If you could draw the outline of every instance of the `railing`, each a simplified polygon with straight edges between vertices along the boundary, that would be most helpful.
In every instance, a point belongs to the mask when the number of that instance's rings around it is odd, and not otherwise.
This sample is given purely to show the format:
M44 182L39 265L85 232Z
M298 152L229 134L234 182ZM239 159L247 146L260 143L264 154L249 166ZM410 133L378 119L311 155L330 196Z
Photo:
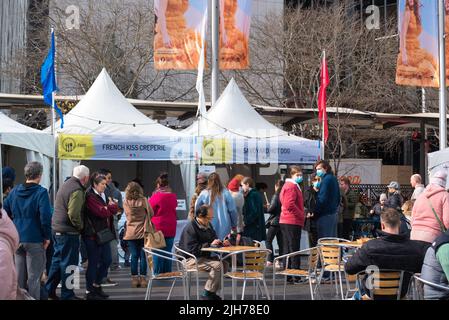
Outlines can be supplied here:
M361 203L367 207L371 207L378 202L379 198L382 193L387 193L387 186L389 185L383 184L361 184L357 185L353 184L355 185L351 185L351 189L359 193L360 195L360 199ZM407 185L408 186L401 186L400 190L401 194L404 199L404 201L410 199L412 194L414 190L411 186Z

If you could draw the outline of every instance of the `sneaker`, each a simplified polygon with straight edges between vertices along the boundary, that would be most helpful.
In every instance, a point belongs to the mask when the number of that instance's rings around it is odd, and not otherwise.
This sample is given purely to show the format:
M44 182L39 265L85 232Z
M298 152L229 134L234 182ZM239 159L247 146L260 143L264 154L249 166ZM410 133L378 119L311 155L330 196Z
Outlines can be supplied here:
M93 292L87 292L86 295L85 300L105 300L107 299L100 296L95 292L91 291Z
M118 284L118 283L114 281L109 278L106 278L102 281L101 286L106 287L110 287L119 285Z
M278 269L283 269L283 263L279 260L277 260L275 264L275 268Z
M48 296L48 300L52 300L59 301L60 299L55 293L53 294L49 294Z
M98 286L100 287L94 287L95 293L97 295L105 299L109 298L109 295L104 292L102 288L102 286Z

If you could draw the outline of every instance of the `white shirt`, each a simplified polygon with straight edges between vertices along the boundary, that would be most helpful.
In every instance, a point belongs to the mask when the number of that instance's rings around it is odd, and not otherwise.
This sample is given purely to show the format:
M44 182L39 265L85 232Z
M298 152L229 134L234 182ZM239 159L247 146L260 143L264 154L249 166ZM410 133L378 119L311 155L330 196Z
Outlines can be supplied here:
M107 203L106 198L106 197L105 193L101 193L101 194L94 188L93 187L94 192L98 195L103 199L105 203Z

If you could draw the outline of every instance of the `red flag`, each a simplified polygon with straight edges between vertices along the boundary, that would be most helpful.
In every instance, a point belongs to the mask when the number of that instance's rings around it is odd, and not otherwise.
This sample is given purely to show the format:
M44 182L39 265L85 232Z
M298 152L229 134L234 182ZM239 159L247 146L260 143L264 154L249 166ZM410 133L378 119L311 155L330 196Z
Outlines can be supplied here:
M320 86L318 96L318 100L319 120L323 125L323 139L325 143L327 143L328 137L328 123L326 107L326 91L330 81L328 71L325 55L323 55L323 59L321 67L320 76Z

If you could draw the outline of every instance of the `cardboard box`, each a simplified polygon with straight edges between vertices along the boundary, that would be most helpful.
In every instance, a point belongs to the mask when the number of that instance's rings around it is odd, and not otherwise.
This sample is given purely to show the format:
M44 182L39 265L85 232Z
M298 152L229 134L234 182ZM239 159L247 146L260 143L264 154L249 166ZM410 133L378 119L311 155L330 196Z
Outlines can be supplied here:
M382 168L382 179L381 183L384 184L388 184L392 181L396 181L401 185L409 185L410 183L410 178L413 173L412 168L411 166L393 166L383 165Z

